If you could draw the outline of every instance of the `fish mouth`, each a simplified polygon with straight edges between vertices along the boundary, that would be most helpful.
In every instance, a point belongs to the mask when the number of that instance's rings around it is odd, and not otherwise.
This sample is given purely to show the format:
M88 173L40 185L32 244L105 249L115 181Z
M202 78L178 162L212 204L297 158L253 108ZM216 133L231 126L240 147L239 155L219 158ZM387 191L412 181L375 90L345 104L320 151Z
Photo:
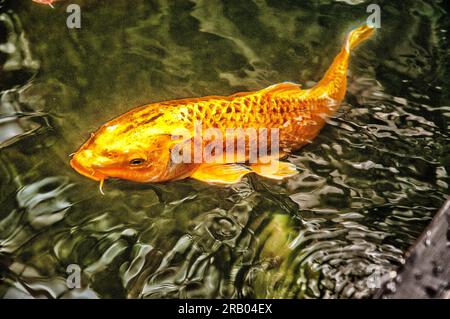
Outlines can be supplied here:
M87 168L83 166L74 158L70 160L70 164L73 169L80 174L93 180L97 181L101 181L107 178L107 176L91 168Z

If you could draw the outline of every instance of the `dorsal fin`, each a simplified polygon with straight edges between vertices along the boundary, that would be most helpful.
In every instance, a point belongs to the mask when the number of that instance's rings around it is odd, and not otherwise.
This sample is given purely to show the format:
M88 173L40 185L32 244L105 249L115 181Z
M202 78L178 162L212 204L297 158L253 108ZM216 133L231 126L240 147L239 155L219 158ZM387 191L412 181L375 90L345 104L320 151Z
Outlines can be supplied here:
M268 87L259 91L260 93L271 94L280 93L288 91L292 91L301 90L301 85L290 82L282 82L284 83L275 84Z

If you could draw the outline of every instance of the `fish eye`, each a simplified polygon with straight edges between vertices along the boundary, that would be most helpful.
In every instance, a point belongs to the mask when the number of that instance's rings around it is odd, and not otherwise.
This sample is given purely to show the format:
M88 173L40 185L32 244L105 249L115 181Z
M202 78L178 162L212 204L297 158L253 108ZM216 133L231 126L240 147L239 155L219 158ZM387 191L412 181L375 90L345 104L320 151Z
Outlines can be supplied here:
M138 166L144 164L146 160L142 158L137 158L130 160L129 164L133 166Z

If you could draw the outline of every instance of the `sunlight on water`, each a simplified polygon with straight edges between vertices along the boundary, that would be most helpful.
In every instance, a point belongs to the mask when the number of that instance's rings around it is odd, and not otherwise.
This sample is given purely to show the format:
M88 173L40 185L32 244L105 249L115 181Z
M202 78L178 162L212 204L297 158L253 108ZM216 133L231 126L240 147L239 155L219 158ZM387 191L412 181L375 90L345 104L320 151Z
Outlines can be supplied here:
M68 30L64 3L55 3L55 10L29 1L8 1L0 13L0 242L0 296L4 298L205 298L229 297L292 298L370 298L379 280L403 262L403 253L416 239L449 194L449 132L450 108L449 89L448 14L438 1L378 1L382 9L382 26L376 37L351 55L348 93L341 109L311 144L289 157L301 173L281 183L251 175L232 187L214 186L191 180L145 185L109 180L102 197L97 184L75 173L68 164L69 156L101 123L140 104L171 99L255 90L283 81L301 82L307 88L320 78L341 46L346 32L366 19L367 1L187 1L174 4L163 1L73 1L82 7L82 29ZM68 265L81 267L81 288L70 290L66 283Z

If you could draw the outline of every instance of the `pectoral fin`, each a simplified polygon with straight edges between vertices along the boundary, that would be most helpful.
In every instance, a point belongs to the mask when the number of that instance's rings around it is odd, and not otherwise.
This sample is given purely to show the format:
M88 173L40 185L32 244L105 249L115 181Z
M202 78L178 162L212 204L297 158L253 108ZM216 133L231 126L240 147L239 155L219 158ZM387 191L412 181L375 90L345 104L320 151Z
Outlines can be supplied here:
M296 175L298 172L295 165L285 162L281 162L277 160L272 159L269 163L261 163L251 164L250 167L251 170L259 175L272 179L280 180L289 177Z
M193 178L205 182L223 184L233 184L239 182L243 176L251 172L249 169L241 165L235 164L203 164L190 176Z

